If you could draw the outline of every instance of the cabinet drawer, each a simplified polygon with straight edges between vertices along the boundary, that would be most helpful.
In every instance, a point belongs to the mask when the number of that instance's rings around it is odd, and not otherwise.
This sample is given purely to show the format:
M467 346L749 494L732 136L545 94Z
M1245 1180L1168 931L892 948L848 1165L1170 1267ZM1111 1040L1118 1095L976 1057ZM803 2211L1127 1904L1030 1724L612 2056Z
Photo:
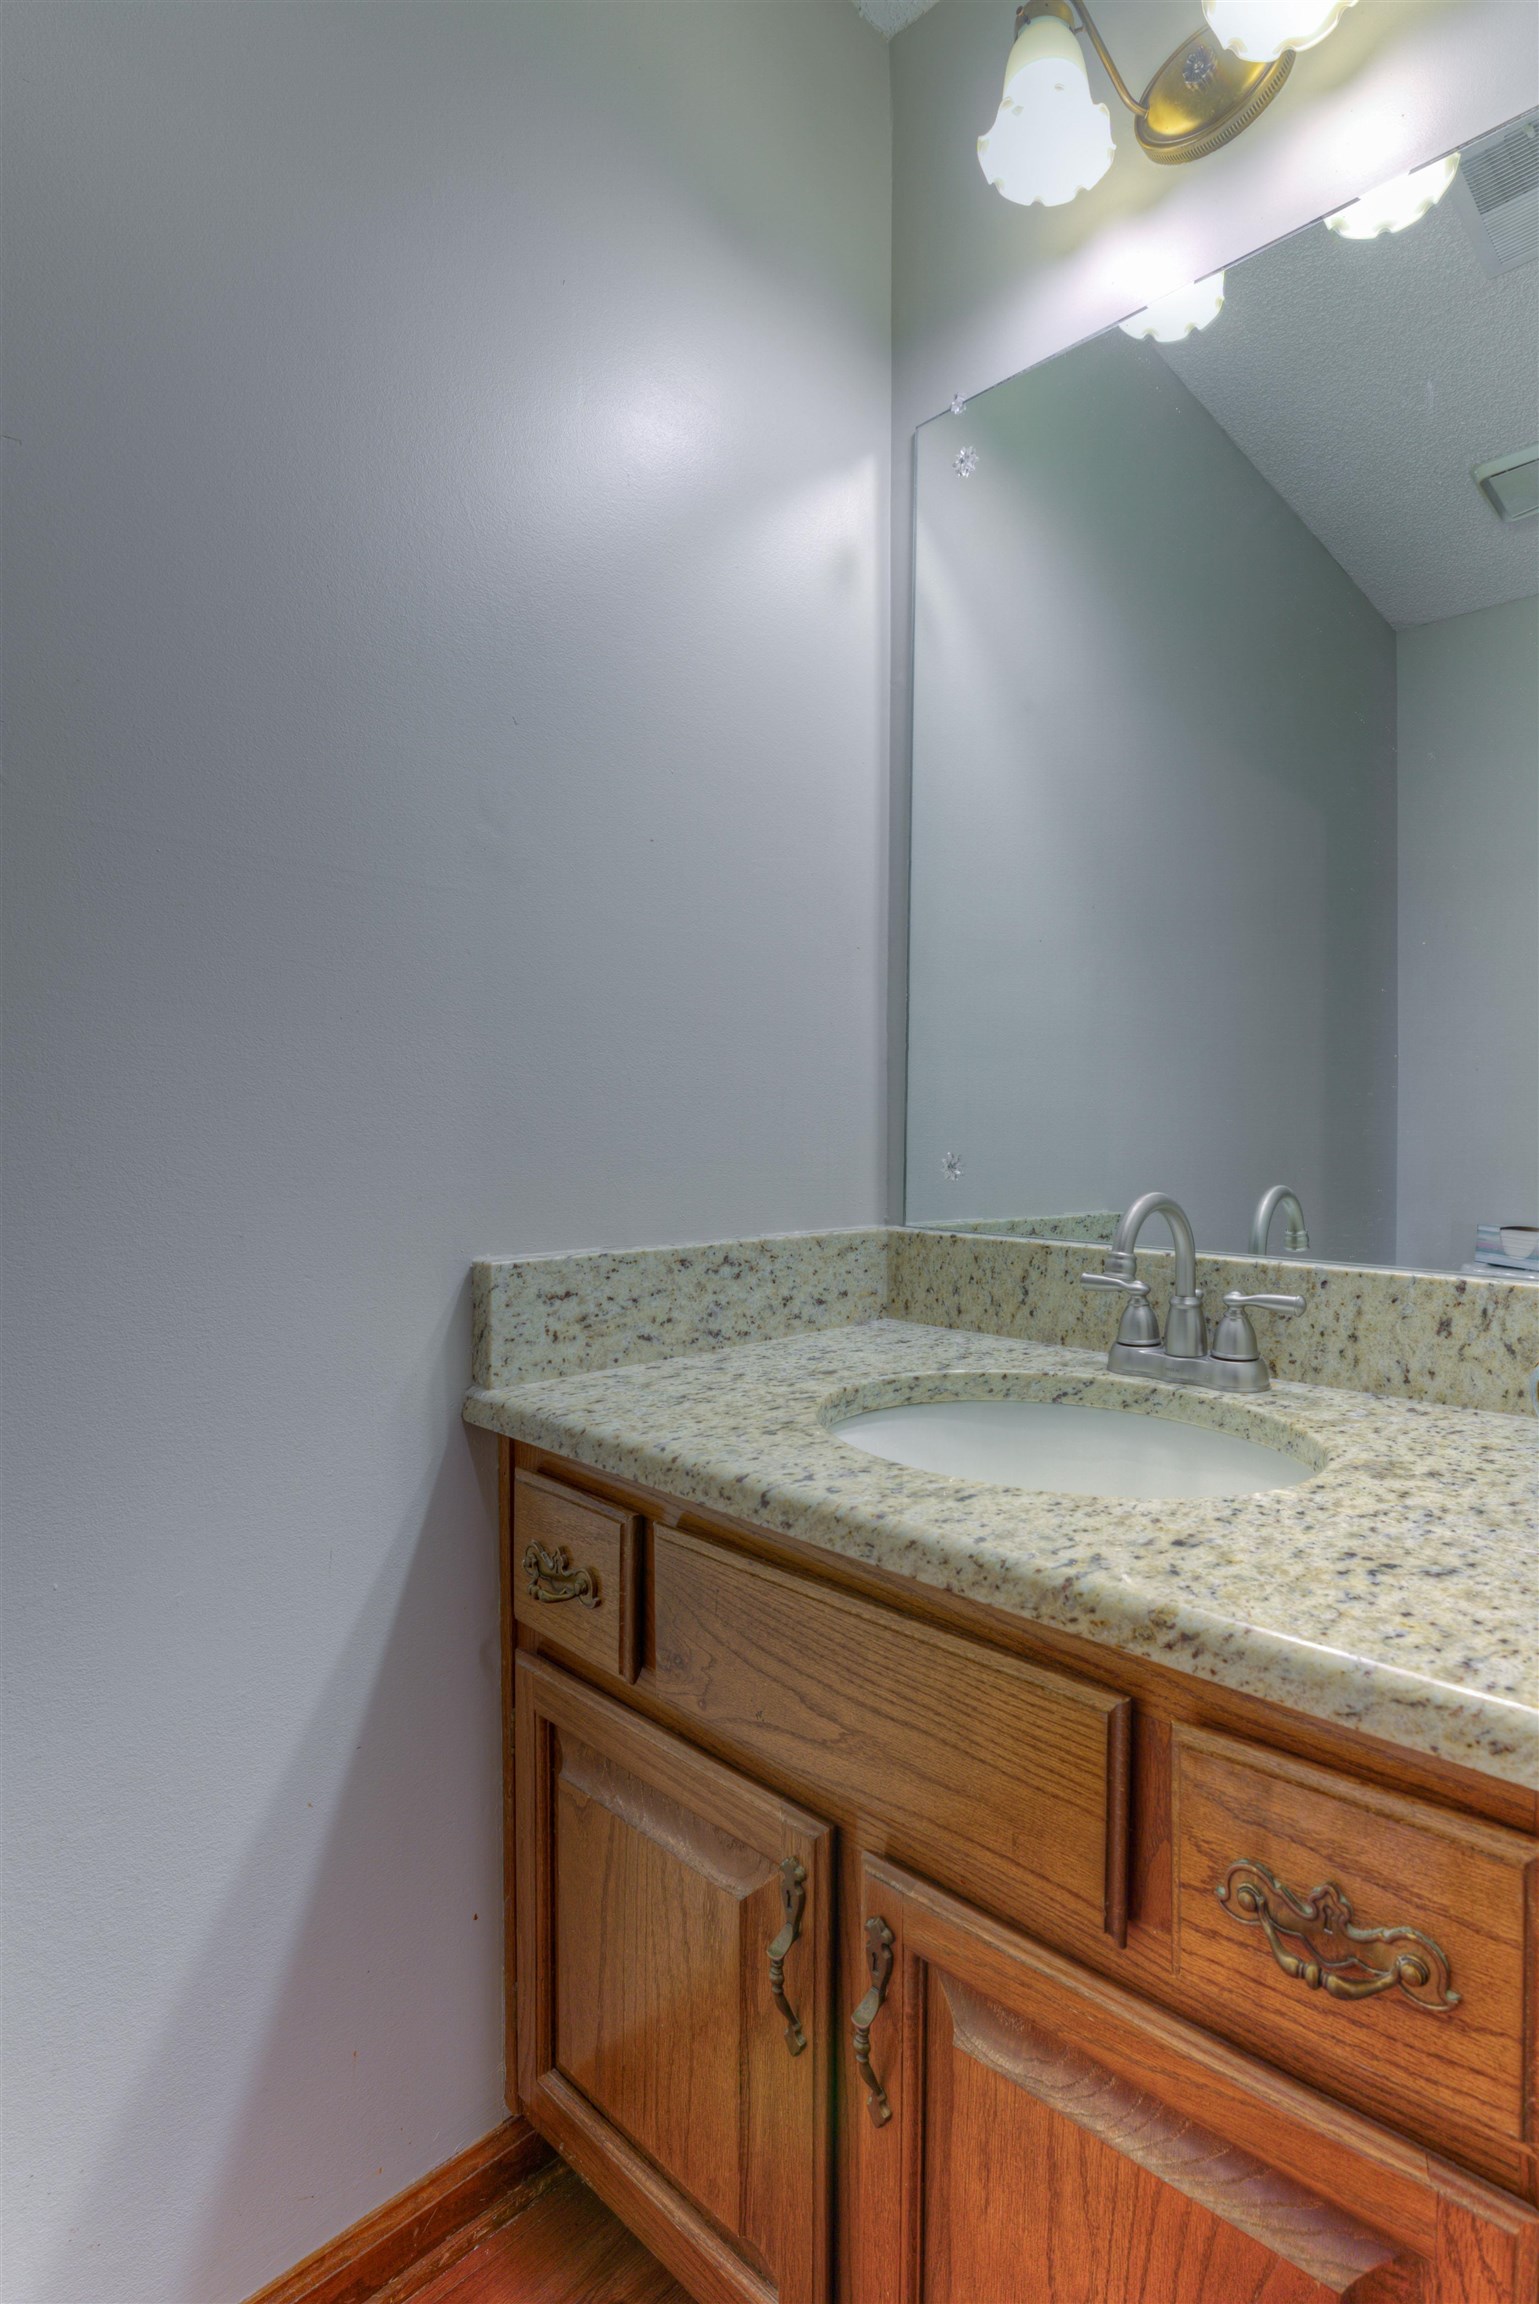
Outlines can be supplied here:
M518 1621L539 1635L541 1646L627 1680L634 1680L636 1665L636 1582L640 1523L637 1516L539 1475L518 1471L514 1475L512 1535L514 1611Z
M1090 1682L1047 1670L727 1552L679 1532L655 1529L651 1549L652 1662L642 1681L685 1722L706 1725L737 1752L861 1824L867 1841L982 1904L1060 1940L1103 1931L1125 1939L1130 1703Z
M1177 1963L1186 1989L1197 1989L1206 2022L1365 2108L1385 2113L1418 2136L1455 2147L1473 2134L1518 2141L1528 2132L1529 2060L1525 2007L1525 1954L1539 1850L1529 1839L1197 1730L1176 1730Z

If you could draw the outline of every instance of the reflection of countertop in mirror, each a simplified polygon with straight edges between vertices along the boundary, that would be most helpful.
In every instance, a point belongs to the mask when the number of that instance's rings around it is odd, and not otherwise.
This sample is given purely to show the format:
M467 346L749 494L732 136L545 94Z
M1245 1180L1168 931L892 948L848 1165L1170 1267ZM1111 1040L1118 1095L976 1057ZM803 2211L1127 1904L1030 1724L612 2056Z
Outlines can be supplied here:
M1300 1485L1222 1501L1149 1503L1028 1493L919 1472L866 1455L831 1435L823 1420L832 1398L880 1383L882 1400L919 1395L938 1371L962 1374L967 1391L1093 1398L1103 1359L1084 1351L858 1315L856 1324L626 1366L472 1390L467 1419L595 1468L766 1529L1504 1779L1539 1788L1539 1425L1518 1417L1289 1383L1250 1403L1137 1385L1150 1413L1200 1419L1271 1441L1280 1425L1321 1467Z

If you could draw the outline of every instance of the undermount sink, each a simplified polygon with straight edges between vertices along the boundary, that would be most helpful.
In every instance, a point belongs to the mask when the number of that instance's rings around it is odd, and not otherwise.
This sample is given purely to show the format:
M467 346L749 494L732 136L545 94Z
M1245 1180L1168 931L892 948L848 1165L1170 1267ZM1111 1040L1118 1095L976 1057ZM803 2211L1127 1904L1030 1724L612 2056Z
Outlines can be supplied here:
M873 1408L830 1421L829 1430L849 1445L909 1467L983 1483L1064 1494L1150 1500L1230 1498L1295 1485L1311 1477L1315 1467L1298 1456L1208 1424L1105 1407L1022 1398L954 1398Z

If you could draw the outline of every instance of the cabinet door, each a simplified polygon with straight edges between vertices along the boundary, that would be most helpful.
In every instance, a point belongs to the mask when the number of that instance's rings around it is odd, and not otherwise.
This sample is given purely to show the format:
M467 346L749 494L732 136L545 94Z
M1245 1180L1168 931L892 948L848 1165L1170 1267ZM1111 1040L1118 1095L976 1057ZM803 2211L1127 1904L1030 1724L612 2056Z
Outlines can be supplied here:
M868 1856L861 1877L870 1991L850 2047L854 2304L1367 2304L1530 2304L1539 2290L1539 2219L1519 2203L1223 2044L993 1923L897 1868Z
M831 1832L820 1822L544 1663L521 1653L516 1668L517 1931L519 2094L529 2118L704 2304L825 2304L829 2279Z

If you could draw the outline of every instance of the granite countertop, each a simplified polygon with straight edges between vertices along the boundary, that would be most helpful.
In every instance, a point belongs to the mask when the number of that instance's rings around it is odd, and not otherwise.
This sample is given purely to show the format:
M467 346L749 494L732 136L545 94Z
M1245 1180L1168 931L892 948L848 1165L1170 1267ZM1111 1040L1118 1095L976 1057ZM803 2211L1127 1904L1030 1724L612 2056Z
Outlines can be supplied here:
M1108 1376L1101 1354L885 1319L599 1372L552 1377L468 1395L468 1421L836 1553L1526 1786L1539 1787L1539 1424L1507 1415L1285 1382L1253 1401L1224 1399ZM1292 1452L1312 1467L1303 1483L1237 1499L1153 1503L1029 1492L908 1469L853 1448L826 1428L832 1413L956 1395L1081 1401L1220 1426Z

